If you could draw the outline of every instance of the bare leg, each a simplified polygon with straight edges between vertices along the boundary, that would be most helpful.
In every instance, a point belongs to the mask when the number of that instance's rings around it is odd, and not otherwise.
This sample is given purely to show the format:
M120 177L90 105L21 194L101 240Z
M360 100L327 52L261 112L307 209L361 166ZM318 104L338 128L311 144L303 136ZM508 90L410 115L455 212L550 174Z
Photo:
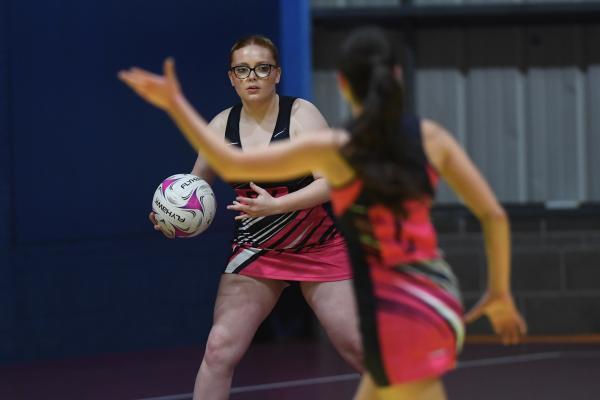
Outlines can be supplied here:
M364 373L362 377L361 381L358 388L353 400L378 400L380 399L377 393L377 388L374 383L372 379L368 373Z
M358 319L351 280L331 282L302 282L301 286L304 297L315 313L333 344L343 358L357 371L362 372L362 349L358 323Z
M433 378L388 387L376 390L380 400L445 400L447 399L443 385L439 379Z
M235 274L223 274L221 279L215 305L213 325L209 334L203 360L196 378L193 400L228 400L234 369L238 362L246 351L260 324L272 310L286 284L286 282L257 279Z

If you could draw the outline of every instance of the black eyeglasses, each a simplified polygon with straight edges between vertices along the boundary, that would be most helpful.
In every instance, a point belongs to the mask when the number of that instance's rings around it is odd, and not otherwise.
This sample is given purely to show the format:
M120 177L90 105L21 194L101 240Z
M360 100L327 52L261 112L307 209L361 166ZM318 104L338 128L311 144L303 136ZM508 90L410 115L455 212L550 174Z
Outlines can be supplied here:
M251 68L248 66L243 65L235 66L231 67L230 69L238 79L245 79L249 77L253 70L257 78L265 78L269 76L273 68L277 68L276 65L266 63L262 63L255 66L255 67Z

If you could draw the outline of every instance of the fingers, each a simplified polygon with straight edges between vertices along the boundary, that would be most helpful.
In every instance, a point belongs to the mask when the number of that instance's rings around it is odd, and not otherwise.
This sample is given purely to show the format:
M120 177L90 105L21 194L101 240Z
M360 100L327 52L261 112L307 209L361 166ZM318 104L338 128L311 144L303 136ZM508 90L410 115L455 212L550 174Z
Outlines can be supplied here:
M169 232L165 230L159 229L163 234L165 236L170 239L174 239L175 237L175 232Z
M135 73L127 71L121 71L118 76L121 81L122 81L133 90L137 93L143 97L145 96L147 89L148 82L146 78Z
M243 204L237 201L233 201L233 203L227 206L227 209L234 211L246 212L250 211L250 206L245 204Z
M166 77L170 80L176 81L175 64L175 60L171 57L169 57L165 59L163 66L163 70Z
M163 229L156 219L156 215L153 211L149 214L149 218L153 225L154 230L161 232L163 235L172 240L175 236L174 232L170 232L165 229Z
M268 195L268 192L264 189L252 182L250 182L250 186L252 190L259 194L266 195Z
M227 206L227 210L237 211L241 213L233 218L236 220L242 220L250 218L254 217L253 216L252 210L250 206L234 201L233 204Z
M519 318L519 331L521 334L522 335L526 335L528 331L528 328L526 322L521 318Z
M142 69L135 67L133 67L128 70L123 70L118 73L118 78L126 84L132 88L137 91L142 89L146 87L151 84L160 84L164 79L159 75L154 74Z
M133 88L140 84L141 84L141 78L133 73L129 71L120 71L118 74L119 79L129 86Z
M153 225L154 230L161 231L161 227L156 219L156 214L153 212L152 211L149 215L149 219Z
M483 305L477 304L463 316L466 323L471 323L478 319L482 316L484 312L484 308Z
M501 340L504 345L509 345L514 344L518 342L518 335L516 335L516 331L515 331L514 327L505 327L499 332L498 333L500 336Z
M520 343L522 339L523 334L519 325L519 320L515 321L512 321L506 324L506 326L501 330L500 334L503 345L515 345Z
M235 203L239 203L251 206L252 205L256 203L255 199L246 197L238 196L237 198L236 196L236 201L233 202Z

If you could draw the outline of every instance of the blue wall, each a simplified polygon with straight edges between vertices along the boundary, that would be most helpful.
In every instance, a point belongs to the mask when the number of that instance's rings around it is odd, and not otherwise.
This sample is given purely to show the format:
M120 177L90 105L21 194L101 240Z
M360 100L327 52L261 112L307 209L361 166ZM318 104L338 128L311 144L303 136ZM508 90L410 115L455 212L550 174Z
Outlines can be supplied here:
M206 2L193 0L163 1L152 0L87 2L73 1L0 0L0 362L57 357L202 342L210 326L214 296L229 242L232 216L223 211L231 193L222 182L214 185L221 210L208 232L195 239L170 241L153 231L147 219L153 190L164 176L191 170L196 155L164 114L145 104L116 79L117 70L136 64L157 71L164 57L174 55L187 96L209 118L237 100L226 76L227 57L231 44L242 35L261 32L281 44L280 19L285 14L286 2L264 1L240 8L237 1ZM284 41L291 46L307 36L289 37Z

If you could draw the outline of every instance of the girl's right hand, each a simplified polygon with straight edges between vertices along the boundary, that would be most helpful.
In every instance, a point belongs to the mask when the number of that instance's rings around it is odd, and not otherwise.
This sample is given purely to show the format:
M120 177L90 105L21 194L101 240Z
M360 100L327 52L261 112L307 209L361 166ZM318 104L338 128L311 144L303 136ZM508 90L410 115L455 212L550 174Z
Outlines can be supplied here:
M171 234L163 229L161 225L157 222L155 215L157 215L153 212L149 213L149 218L154 227L155 230L159 231L166 237L170 239L174 239L174 235Z
M174 59L168 58L164 61L163 70L164 75L155 74L137 67L133 67L128 70L120 71L118 77L141 97L153 105L168 112L174 102L181 93L180 85L175 72Z

